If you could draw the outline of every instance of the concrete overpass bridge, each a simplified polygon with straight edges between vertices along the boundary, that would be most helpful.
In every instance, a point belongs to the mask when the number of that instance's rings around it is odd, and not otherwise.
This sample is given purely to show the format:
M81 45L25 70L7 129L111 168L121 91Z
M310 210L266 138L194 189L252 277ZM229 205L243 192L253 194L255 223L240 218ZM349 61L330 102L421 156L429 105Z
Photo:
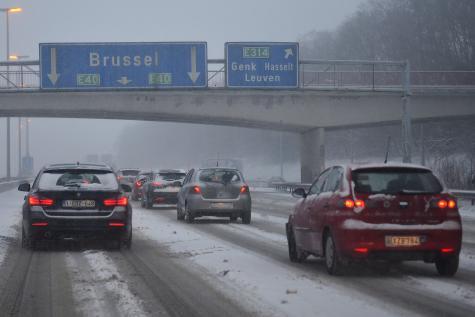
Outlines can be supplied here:
M302 182L309 182L322 170L324 159L325 129L403 122L406 140L410 146L410 120L434 120L475 116L475 90L470 87L418 87L410 93L406 85L375 85L375 73L368 88L358 85L350 85L334 87L318 87L309 85L293 90L281 90L229 89L216 85L207 89L181 90L59 91L42 91L33 86L28 87L12 85L0 92L0 117L41 117L117 119L182 122L220 125L289 131L301 134L301 160ZM212 80L221 74L219 69L209 74Z

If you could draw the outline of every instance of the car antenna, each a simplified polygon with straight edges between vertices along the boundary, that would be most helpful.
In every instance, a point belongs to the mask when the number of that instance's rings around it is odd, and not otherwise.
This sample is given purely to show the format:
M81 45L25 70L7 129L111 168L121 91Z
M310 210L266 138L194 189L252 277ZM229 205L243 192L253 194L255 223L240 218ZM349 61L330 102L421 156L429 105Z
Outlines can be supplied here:
M390 148L391 136L388 136L387 145L387 147L385 157L384 164L387 164L389 153Z

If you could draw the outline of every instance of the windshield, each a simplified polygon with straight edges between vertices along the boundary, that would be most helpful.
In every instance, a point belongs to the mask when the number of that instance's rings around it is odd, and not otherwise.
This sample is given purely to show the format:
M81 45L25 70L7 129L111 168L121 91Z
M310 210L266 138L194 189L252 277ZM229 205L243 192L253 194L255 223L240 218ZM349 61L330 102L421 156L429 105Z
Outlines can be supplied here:
M165 172L167 173L160 173L155 176L155 180L173 181L180 180L184 179L186 175L185 173L171 173Z
M137 176L139 172L138 170L121 170L120 173L124 176Z
M395 194L440 193L443 189L440 183L434 175L430 171L421 169L393 168L382 168L378 169L369 169L357 170L352 173L352 178L355 185L355 192L360 193L376 194L378 193Z
M204 170L200 172L199 181L202 182L207 182L222 183L226 184L227 183L231 183L240 182L241 178L237 172L233 170L213 169L207 169L209 170Z
M71 187L85 189L118 190L118 184L116 178L112 172L108 171L82 170L53 170L51 171L45 171L41 176L38 187L43 190L56 190Z

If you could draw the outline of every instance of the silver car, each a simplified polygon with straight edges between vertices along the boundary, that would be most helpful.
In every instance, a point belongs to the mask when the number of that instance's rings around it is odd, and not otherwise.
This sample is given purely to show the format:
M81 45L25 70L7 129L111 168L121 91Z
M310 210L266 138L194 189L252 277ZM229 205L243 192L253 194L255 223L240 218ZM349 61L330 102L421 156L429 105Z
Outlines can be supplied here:
M177 211L177 220L185 220L190 223L197 217L208 216L229 217L231 221L235 221L240 216L243 223L249 224L251 220L251 198L249 188L245 182L240 171L236 169L215 167L217 168L191 169L183 181L183 185L178 194Z

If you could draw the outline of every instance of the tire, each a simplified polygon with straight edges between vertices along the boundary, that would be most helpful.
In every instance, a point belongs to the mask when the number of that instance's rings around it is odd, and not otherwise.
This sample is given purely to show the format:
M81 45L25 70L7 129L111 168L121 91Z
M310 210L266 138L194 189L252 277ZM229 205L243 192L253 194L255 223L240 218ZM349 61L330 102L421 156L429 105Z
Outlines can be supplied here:
M123 240L122 243L123 247L126 249L131 249L132 245L132 232L131 230L130 234L127 239Z
M177 219L178 221L182 221L185 220L185 215L180 212L180 209L177 204Z
M435 261L435 265L438 272L441 276L451 277L455 275L458 269L459 263L459 257L457 254L456 256L444 257L439 258Z
M293 232L293 230L290 224L286 224L286 232L288 244L288 248L289 258L291 262L299 263L303 262L307 258L307 254L301 250L300 250L296 244L295 239Z
M140 202L141 207L144 208L145 208L145 202L143 198Z
M136 194L132 194L131 197L132 200L134 201L138 201L138 196Z
M335 243L331 233L328 233L325 240L325 263L327 270L330 275L341 275L343 270L344 265L341 260L336 249Z
M187 223L192 223L194 222L194 218L195 218L193 214L189 208L188 205L185 205L185 219Z
M230 216L230 222L234 222L237 221L237 216Z
M21 244L22 248L27 249L31 248L31 241L27 236L23 227L23 225L22 224L22 229Z
M251 212L249 211L248 212L244 212L241 216L243 225L244 224L250 224L251 222Z

